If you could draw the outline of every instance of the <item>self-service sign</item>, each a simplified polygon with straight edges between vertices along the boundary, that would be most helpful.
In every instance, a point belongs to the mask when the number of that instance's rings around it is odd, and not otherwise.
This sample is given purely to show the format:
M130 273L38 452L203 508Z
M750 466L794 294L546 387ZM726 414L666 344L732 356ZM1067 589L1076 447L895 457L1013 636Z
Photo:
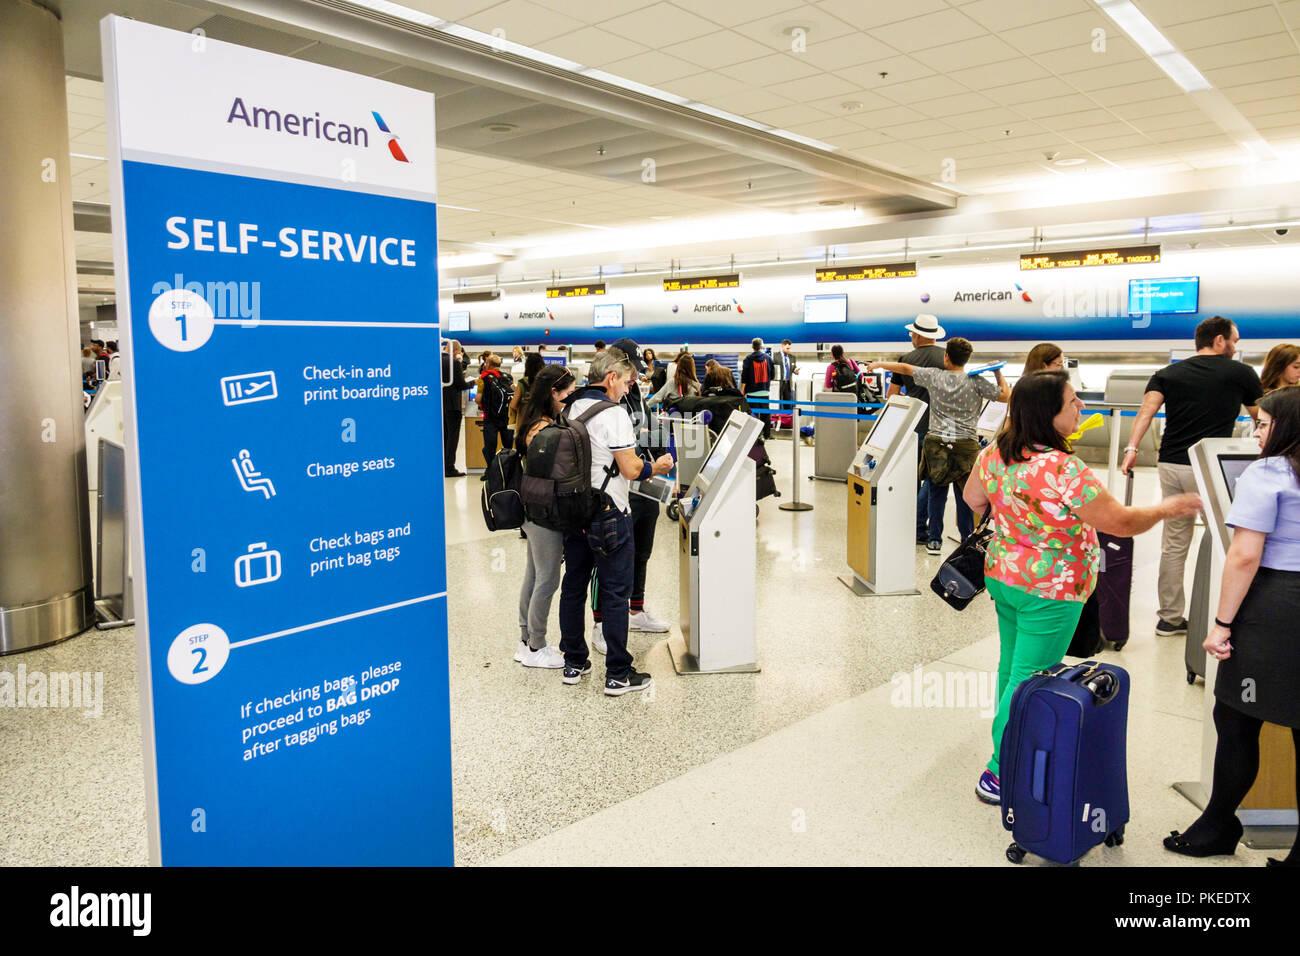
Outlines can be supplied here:
M434 107L432 95L325 67L109 16L103 23L119 312L123 347L142 714L153 860L163 864L451 864L452 854L446 587L438 365Z

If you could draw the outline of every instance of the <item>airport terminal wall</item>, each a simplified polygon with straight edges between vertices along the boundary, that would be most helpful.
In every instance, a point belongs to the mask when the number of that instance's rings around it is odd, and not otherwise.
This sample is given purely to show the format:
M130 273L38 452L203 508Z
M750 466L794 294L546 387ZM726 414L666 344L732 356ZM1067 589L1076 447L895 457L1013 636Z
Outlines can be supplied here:
M756 335L769 344L787 337L799 347L838 342L859 349L897 350L901 326L923 311L937 315L950 334L960 334L985 348L1048 341L1096 352L1160 352L1189 346L1197 322L1218 313L1235 319L1246 343L1293 338L1300 325L1300 280L1295 249L1263 246L1226 249L1165 251L1155 263L1020 271L1017 256L993 263L953 264L919 260L915 276L853 281L815 281L819 263L718 271L739 273L739 285L702 291L665 291L666 274L585 276L502 286L498 300L456 303L448 289L439 298L444 337L455 337L468 347L539 344L584 346L599 337L611 341L627 334L643 344L746 343ZM1194 311L1129 313L1131 280L1196 278ZM804 296L846 295L846 322L804 323ZM623 323L621 327L594 327L593 308L599 305L622 305ZM605 294L547 297L547 286L598 286L603 283ZM469 331L451 329L447 318L453 312L469 312ZM484 291L491 286L469 285L461 292ZM1190 295L1177 305L1185 309L1192 304Z

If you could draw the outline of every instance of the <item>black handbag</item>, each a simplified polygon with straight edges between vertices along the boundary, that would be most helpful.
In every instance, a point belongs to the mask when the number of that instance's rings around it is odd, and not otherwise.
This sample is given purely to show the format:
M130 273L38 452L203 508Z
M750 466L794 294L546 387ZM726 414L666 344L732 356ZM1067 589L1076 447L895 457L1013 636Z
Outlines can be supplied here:
M955 609L962 610L979 594L985 590L984 571L987 545L993 534L989 508L973 531L943 563L930 585L932 591Z

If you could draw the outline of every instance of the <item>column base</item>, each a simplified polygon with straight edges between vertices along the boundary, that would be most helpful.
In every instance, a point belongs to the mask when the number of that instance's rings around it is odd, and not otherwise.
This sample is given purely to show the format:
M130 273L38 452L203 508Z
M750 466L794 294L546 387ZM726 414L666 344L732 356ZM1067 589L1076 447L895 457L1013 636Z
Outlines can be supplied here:
M57 643L75 636L89 628L92 622L91 605L87 590L81 589L38 603L9 608L0 608L0 656L27 651Z

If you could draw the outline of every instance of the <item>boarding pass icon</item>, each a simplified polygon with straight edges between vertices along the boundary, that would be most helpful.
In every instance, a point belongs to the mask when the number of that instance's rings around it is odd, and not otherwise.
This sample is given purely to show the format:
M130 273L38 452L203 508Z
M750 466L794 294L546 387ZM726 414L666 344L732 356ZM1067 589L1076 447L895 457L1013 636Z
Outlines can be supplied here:
M278 396L275 375L273 371L259 372L226 377L220 379L223 403L228 406L273 399Z

